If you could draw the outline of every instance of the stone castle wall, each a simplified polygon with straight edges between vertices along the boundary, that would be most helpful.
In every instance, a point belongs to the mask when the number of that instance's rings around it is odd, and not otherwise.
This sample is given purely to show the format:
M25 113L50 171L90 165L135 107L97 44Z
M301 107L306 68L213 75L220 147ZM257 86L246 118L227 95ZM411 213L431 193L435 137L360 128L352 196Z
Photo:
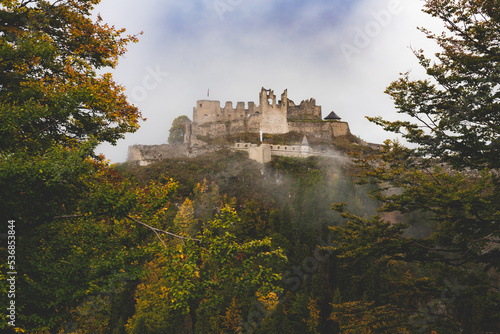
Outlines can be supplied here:
M200 124L243 120L250 115L251 115L259 111L254 102L248 102L248 108L245 108L245 102L237 102L236 108L233 108L232 102L226 102L225 106L222 108L219 101L209 100L199 100L193 110L193 123Z
M292 121L288 123L290 132L296 132L304 134L309 138L318 140L324 142L330 142L336 137L347 135L350 133L349 126L347 122L334 121L324 122Z
M166 144L161 145L137 145L129 146L128 153L128 161L133 161L138 162L139 166L144 166L149 164L155 162L165 159L179 158L188 156L189 148L187 144L170 145Z
M289 132L287 118L287 114L283 111L282 106L276 105L265 104L261 106L262 113L260 125L260 129L263 133L276 134L281 134Z
M318 139L329 141L334 137L349 134L349 128L347 123L338 121L322 121L322 115L321 106L316 105L316 100L313 98L303 101L298 105L288 98L287 89L283 93L279 102L273 91L262 88L259 97L259 105L249 101L245 109L245 102L237 102L235 109L232 102L226 102L223 108L219 101L205 100L198 100L193 111L192 138L205 137L222 137L247 132L254 133L283 134L293 131L306 134Z
M270 162L273 155L289 157L300 157L304 158L314 154L310 147L311 146L299 145L279 145L263 144L259 145L247 143L235 143L232 148L234 150L247 151L249 154L249 158L256 161L260 163L265 163Z
M290 101L292 105L289 104L287 111L288 111L287 118L290 120L299 120L308 119L306 120L316 119L321 120L321 106L317 106L315 99L309 99L311 100L302 101L299 106L295 106L292 101Z
M127 161L141 166L145 166L165 159L186 158L192 158L203 154L216 152L223 147L204 147L197 149L193 149L186 144L178 144L174 145L164 144L159 145L137 145L129 146L128 151L128 157Z
M287 89L282 93L279 102L273 91L262 88L259 97L259 106L252 102L237 102L235 108L232 102L228 102L222 107L220 101L206 100L198 100L193 110L193 121L184 123L185 128L184 145L135 145L129 147L129 161L137 162L142 165L169 158L191 157L221 149L208 145L209 139L232 136L245 133L285 134L291 132L302 133L315 142L330 143L336 137L350 134L348 123L337 120L322 120L321 109L313 98L303 101L298 105L288 98ZM270 154L289 156L307 156L308 151L298 146L269 146L261 145L261 148L249 147L247 149L251 155L259 156L258 161L270 159Z

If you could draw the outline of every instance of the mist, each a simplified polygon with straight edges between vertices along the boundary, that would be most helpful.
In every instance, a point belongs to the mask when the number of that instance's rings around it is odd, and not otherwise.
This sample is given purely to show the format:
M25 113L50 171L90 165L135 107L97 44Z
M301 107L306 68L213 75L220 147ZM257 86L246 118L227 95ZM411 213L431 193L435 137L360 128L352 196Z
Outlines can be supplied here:
M391 119L399 118L390 99L383 92L390 82L396 80L400 72L411 71L413 76L423 76L422 72L410 48L428 50L431 55L434 47L416 27L423 26L440 30L439 24L420 11L422 2L417 0L361 0L349 2L320 0L315 2L297 1L187 1L181 2L152 0L138 4L129 0L105 0L94 10L109 24L126 28L128 34L143 33L138 44L129 45L127 53L113 72L116 81L124 86L131 102L139 108L146 120L136 133L129 134L115 146L101 145L97 150L113 162L122 162L126 160L128 146L136 144L152 145L166 143L171 122L180 115L192 116L192 110L197 100L206 98L222 101L257 101L261 86L279 92L288 89L290 99L296 102L313 97L322 108L324 117L332 110L349 123L352 133L369 142L380 143L391 136L367 120L364 116L381 116Z

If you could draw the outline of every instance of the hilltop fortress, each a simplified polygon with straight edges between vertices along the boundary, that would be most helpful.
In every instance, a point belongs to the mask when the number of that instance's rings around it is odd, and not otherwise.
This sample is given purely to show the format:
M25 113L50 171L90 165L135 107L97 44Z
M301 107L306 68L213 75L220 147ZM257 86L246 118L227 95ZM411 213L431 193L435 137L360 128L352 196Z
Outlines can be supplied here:
M321 106L317 106L315 99L311 98L297 105L288 98L286 89L278 102L273 90L261 89L258 106L253 102L248 102L247 109L244 102L238 102L235 109L232 102L226 102L222 108L219 101L199 100L193 110L193 120L190 131L186 131L187 136L186 140L196 144L196 137L214 137L229 136L241 133L257 133L261 131L265 134L285 134L291 132L296 132L304 134L311 138L316 138L326 142L331 141L334 137L350 134L347 122L341 122L337 119L322 120Z
M259 106L252 102L248 102L246 107L244 102L237 102L235 109L232 102L226 102L223 108L219 101L209 100L198 100L193 110L193 120L184 122L184 143L176 145L135 145L129 147L129 161L136 162L140 165L145 165L162 159L182 157L193 157L201 154L215 151L222 148L230 148L238 150L248 150L251 157L261 162L269 161L271 155L302 156L315 155L308 142L315 143L331 144L336 137L350 135L349 125L332 112L323 121L321 106L317 106L314 98L303 101L298 105L288 98L286 89L281 95L281 99L277 101L274 91L262 88L259 97ZM259 133L267 137L291 133L302 136L302 142L295 145L286 146L282 145L259 145L241 142L241 138L251 136L258 138Z

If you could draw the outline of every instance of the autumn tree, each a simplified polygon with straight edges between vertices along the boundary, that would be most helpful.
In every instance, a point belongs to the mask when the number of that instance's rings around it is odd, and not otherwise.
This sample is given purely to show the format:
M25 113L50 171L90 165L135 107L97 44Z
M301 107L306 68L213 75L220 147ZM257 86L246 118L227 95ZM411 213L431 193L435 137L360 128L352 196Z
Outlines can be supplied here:
M239 240L234 233L234 226L242 222L236 212L229 205L225 205L214 218L205 222L203 227L194 240L166 248L150 264L146 279L138 286L136 313L130 318L126 327L127 333L136 333L140 327L144 328L142 333L173 332L171 333L190 332L194 329L198 333L220 333L221 328L241 328L244 321L244 316L235 303L235 299L244 300L246 312L253 301L252 297L265 296L276 296L281 290L280 286L281 276L276 270L286 259L281 249L273 246L270 238L245 242Z
M80 157L92 156L94 147L101 142L116 143L125 133L137 130L141 116L136 107L128 103L123 88L114 82L110 73L96 74L104 69L116 67L119 56L124 54L126 45L137 40L135 36L123 36L124 30L108 26L99 16L94 22L90 13L99 0L58 1L52 2L37 0L19 0L15 1L1 1L0 16L2 24L0 31L0 156L4 171L0 178L0 183L9 185L6 192L2 192L1 209L7 216L18 219L26 215L16 211L15 200L25 200L15 189L19 185L20 177L14 183L11 176L19 173L15 170L5 170L6 166L17 165L15 169L26 172L21 178L28 183L40 176L27 171L33 166L54 156L56 150L62 152L79 152ZM53 179L38 189L38 197L44 197L43 188L51 192L50 187L62 183L71 184L76 178L65 177L46 174L51 168L40 169L45 180ZM64 169L68 161L63 159L52 163ZM86 142L90 143L84 151L80 145Z
M122 37L124 29L118 30L105 24L100 17L94 23L90 12L99 0L57 1L52 4L47 1L22 0L18 1L2 1L3 7L0 11L2 22L0 40L0 77L1 126L0 133L3 152L44 149L57 142L71 147L77 142L93 137L99 140L114 143L127 132L135 131L141 118L138 109L128 103L121 87L113 81L111 74L97 75L98 70L115 67L119 57L124 53L126 44L137 41L135 36Z
M85 208L91 208L90 193L102 192L103 186L99 181L112 171L102 158L95 155L95 147L102 142L116 143L126 133L136 131L142 118L137 108L127 101L123 87L115 83L111 74L103 72L107 69L115 67L127 44L138 40L135 36L124 36L124 29L116 29L104 23L100 17L92 18L92 11L99 0L71 0L54 1L32 0L2 0L0 9L0 137L0 216L5 223L9 219L16 220L16 254L24 261L19 261L16 269L24 274L16 281L19 291L16 300L19 316L16 325L27 331L55 330L64 317L63 310L78 298L78 290L70 290L76 285L70 284L58 294L61 298L56 303L46 298L54 288L50 282L71 280L73 276L62 270L46 271L54 254L67 255L70 248L67 244L45 246L41 238L67 241L59 235L67 228L68 221L56 217L90 215L91 211L83 212ZM89 268L82 265L71 256L63 259L70 273L72 269L87 272ZM112 209L114 202L128 202L115 198L104 206ZM84 234L100 229L88 225ZM0 328L5 329L5 318L1 319ZM80 236L85 239L89 234ZM2 222L2 233L5 226ZM123 192L131 196L131 192Z

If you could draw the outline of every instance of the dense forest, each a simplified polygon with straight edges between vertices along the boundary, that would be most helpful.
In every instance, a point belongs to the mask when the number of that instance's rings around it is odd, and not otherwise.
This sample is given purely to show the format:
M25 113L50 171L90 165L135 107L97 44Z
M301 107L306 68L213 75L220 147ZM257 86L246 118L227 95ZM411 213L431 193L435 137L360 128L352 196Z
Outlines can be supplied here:
M275 158L264 166L248 159L245 153L224 150L190 159L169 159L142 168L131 164L112 165L94 152L98 143L112 143L138 128L142 116L110 74L99 74L101 69L115 67L127 44L138 39L91 17L98 0L45 1L39 0L1 0L0 15L0 215L2 222L0 253L0 301L3 316L0 323L1 333L124 333L499 333L500 324L500 225L499 141L500 117L500 4L491 0L425 0L424 12L443 21L448 34L438 34L422 29L443 50L429 59L422 50L414 53L430 79L413 81L407 72L386 89L398 112L414 121L388 121L377 117L369 120L398 135L409 145L387 140L380 151L373 151L339 138L338 157Z

